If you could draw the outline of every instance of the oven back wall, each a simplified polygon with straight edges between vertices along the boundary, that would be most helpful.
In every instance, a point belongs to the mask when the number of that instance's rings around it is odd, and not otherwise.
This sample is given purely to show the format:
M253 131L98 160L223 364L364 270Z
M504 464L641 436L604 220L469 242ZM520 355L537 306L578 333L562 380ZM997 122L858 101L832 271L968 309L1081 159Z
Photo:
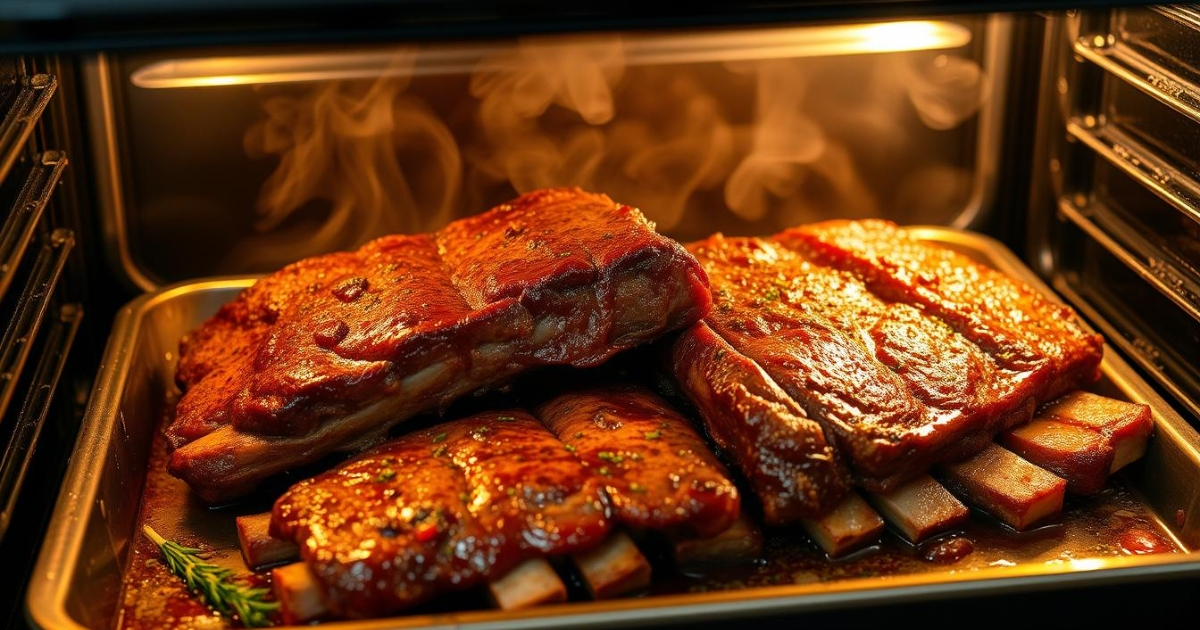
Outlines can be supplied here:
M1009 18L961 16L881 24L598 34L413 45L178 50L102 55L88 61L94 149L107 186L101 197L111 264L134 286L145 289L199 276L267 272L303 256L355 247L382 233L428 231L537 187L578 185L640 208L668 235L687 241L719 231L731 234L769 233L799 223L827 218L879 216L905 223L971 227L982 224L990 211L1006 88Z

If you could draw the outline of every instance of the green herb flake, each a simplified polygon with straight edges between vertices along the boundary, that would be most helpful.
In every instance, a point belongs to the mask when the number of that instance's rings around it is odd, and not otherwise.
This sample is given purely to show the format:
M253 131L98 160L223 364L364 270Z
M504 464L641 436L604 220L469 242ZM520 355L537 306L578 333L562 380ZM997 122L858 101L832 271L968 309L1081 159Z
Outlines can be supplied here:
M565 444L565 446L566 450L572 453L576 453L577 450L575 446L570 444Z
M503 422L512 422L516 420L515 416L509 415L499 415L494 418L498 421Z
M623 457L620 455L612 452L606 451L602 451L597 454L597 457L600 459L614 464L618 464L623 461Z
M517 491L515 487L510 487L506 489L506 494L511 497L516 495Z
M244 627L263 627L272 625L270 613L278 609L281 604L264 600L270 589L259 587L249 587L232 581L233 571L206 562L200 557L201 549L185 547L175 542L164 540L151 526L143 525L143 533L158 546L167 567L176 575L183 579L189 590L202 596L206 603L223 614L236 617Z
M585 433L581 431L577 432L573 435L574 440L575 439L579 439L584 437Z
M610 474L609 468L607 466L603 466L598 469L598 473L603 476L609 476Z
M380 483L392 480L396 476L396 472L391 469L385 469L378 474L375 480L378 483Z
M645 493L646 489L644 485L636 482L631 482L629 486L629 490L635 493Z
M661 431L657 430L651 431L644 432L645 439L650 440L657 440L661 438Z
M447 439L448 435L446 432L443 432L438 434L433 438L432 442L435 444L441 443Z
M432 451L432 457L439 457L445 454L447 450L447 447L444 443Z

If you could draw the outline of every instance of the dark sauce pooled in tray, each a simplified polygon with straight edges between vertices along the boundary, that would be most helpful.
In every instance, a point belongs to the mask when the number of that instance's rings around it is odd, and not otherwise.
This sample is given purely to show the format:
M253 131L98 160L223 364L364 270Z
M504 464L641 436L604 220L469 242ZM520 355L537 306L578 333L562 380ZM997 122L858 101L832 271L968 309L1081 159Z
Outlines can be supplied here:
M654 579L646 592L631 594L652 607L654 595L735 591L755 587L836 582L840 580L945 573L963 573L996 566L1067 563L1074 560L1148 553L1183 553L1122 474L1117 474L1102 493L1089 497L1068 496L1063 513L1043 526L1019 533L976 511L965 526L914 547L889 530L878 544L832 561L809 540L799 526L765 530L765 556L756 563L679 571L673 565L667 544L653 536L646 537L644 550L654 566ZM207 507L193 497L184 483L166 473L166 441L161 429L156 433L122 589L112 628L119 630L148 630L152 628L219 628L240 626L209 609L198 596L190 594L179 579L162 564L157 547L140 532L147 523L167 539L205 550L206 561L229 568L247 584L270 586L269 570L254 574L245 567L238 548L235 517L270 510L272 500L286 485L336 463L332 461L275 481L254 497L229 506ZM413 615L489 609L482 587L464 592L449 592L408 612ZM446 417L460 417L495 404L522 404L519 382L512 389L475 398L447 410ZM561 562L571 601L587 601L587 596L577 577ZM407 432L439 421L433 416L404 422L400 430ZM543 393L551 382L542 375L536 378ZM652 365L635 359L633 365Z

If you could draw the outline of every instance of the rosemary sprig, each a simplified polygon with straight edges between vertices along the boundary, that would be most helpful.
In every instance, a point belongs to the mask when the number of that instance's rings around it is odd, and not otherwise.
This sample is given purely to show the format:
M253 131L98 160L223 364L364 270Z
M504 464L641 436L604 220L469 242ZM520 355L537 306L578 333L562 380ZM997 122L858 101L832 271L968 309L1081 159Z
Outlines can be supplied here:
M272 624L268 613L279 608L279 603L263 600L269 589L248 587L228 580L233 574L231 570L204 561L199 555L203 550L183 546L175 542L165 540L151 526L143 525L143 533L159 547L165 562L172 572L184 580L189 590L202 595L206 602L218 611L226 615L236 615L244 627L264 627Z

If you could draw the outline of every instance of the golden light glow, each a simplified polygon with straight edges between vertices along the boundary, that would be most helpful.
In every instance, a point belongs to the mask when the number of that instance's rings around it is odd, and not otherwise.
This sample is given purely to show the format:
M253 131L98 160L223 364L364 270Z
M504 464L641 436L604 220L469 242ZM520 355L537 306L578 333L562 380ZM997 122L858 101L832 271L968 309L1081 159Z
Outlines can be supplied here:
M628 65L734 61L757 59L813 57L959 48L971 42L972 32L962 25L946 21L903 21L899 22L746 30L715 33L673 34L631 34L622 38ZM497 50L494 46L470 44L421 47L416 66L394 63L397 56L410 58L414 49L380 49L323 53L177 59L154 62L135 71L130 79L135 86L152 89L263 84L377 77L395 75L466 74L477 68L477 63ZM543 39L569 45L570 38L552 37Z
M1085 558L1083 559L1071 559L1068 563L1072 571L1090 571L1104 568L1106 563L1104 558Z

